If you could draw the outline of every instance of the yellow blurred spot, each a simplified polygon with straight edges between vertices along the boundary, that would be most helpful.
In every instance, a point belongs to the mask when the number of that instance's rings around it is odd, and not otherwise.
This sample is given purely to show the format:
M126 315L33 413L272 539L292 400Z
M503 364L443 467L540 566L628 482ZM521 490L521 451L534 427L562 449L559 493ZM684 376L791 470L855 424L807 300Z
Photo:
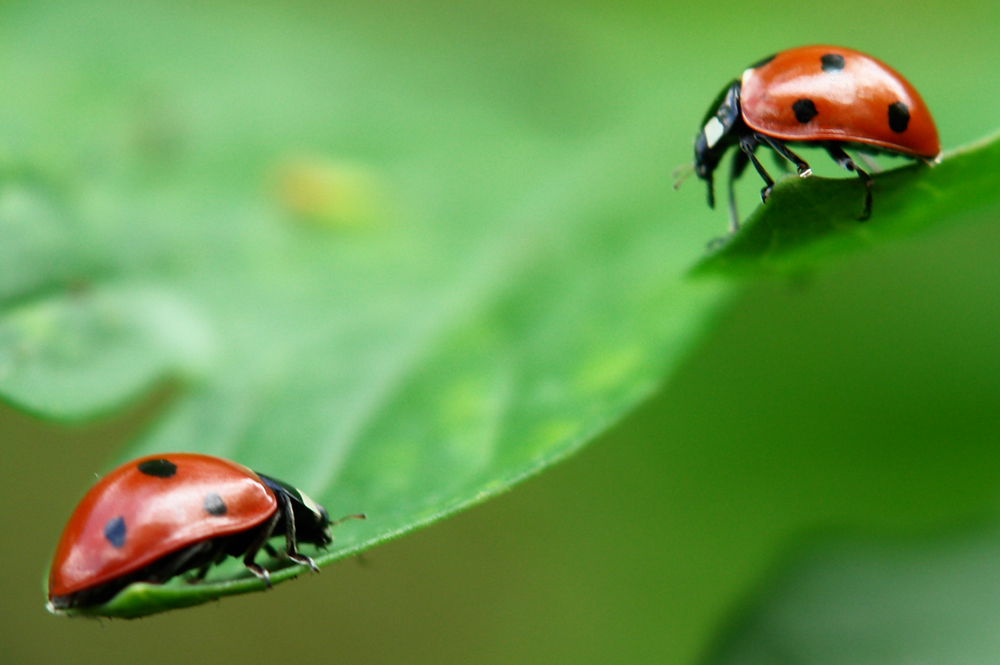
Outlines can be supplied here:
M381 213L381 188L376 177L371 170L359 164L318 157L297 157L287 161L277 169L276 180L277 195L282 206L297 218L322 226L346 228L364 228L376 222Z
M640 364L645 356L639 347L627 347L605 353L596 358L592 359L583 366L577 378L577 385L587 394L621 387Z
M488 464L493 458L499 435L499 427L509 398L502 382L491 382L485 377L471 377L461 380L441 391L440 418L442 445L447 448L453 462L460 465L468 473L477 472Z
M580 427L579 422L563 420L555 420L548 423L541 425L535 432L531 442L533 447L540 450L547 450L554 446L564 445L580 432Z
M459 430L473 424L481 422L491 409L491 395L489 391L490 385L481 377L471 377L454 385L442 391L441 408L441 414L442 426L450 430Z
M375 484L372 488L373 499L397 497L404 495L412 489L418 477L422 452L418 441L400 438L399 440L385 442L374 450L372 469L376 469L372 474Z

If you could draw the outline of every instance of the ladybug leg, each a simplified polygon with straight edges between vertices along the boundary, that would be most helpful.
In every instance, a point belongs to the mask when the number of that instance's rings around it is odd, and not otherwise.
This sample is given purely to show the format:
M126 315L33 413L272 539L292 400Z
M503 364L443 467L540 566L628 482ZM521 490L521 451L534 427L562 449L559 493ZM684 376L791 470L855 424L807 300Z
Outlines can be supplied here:
M310 557L300 554L297 549L297 545L296 528L293 507L289 498L286 494L282 493L277 495L282 504L282 509L285 513L286 533L286 555L288 559L302 565L308 565L313 572L320 572L319 568Z
M791 172L788 164L788 160L784 159L779 153L772 151L771 153L772 157L773 165L784 173Z
M193 581L200 581L204 580L208 572L212 566L217 565L229 555L224 548L220 547L214 557L210 561L199 568L197 574L194 576Z
M808 177L812 175L811 167L799 156L788 148L783 141L758 133L754 137L768 145L777 153L789 161L793 162L796 166L799 177Z
M281 510L276 510L274 514L263 527L257 536L248 548L244 557L243 562L246 568L253 574L260 579L264 581L266 589L271 587L268 571L254 562L255 557L271 536L281 516Z
M175 553L156 562L148 573L142 576L141 581L156 583L163 583L175 576L192 569L199 568L203 565L211 565L212 560L218 556L212 541L203 541Z
M870 217L872 206L872 199L873 179L867 172L858 167L848 154L838 145L831 143L826 146L827 151L837 164L849 171L855 172L861 178L865 185L866 189L865 199L862 212L858 219L860 221L865 221Z
M731 163L730 173L728 183L729 212L731 223L731 232L735 233L739 227L739 217L736 204L734 183L743 173L749 161L746 153L741 150L735 153Z
M761 196L762 202L766 203L768 198L775 183L756 157L754 151L758 143L754 136L746 136L740 138L740 147L752 163L759 174L764 180L766 185L761 191Z

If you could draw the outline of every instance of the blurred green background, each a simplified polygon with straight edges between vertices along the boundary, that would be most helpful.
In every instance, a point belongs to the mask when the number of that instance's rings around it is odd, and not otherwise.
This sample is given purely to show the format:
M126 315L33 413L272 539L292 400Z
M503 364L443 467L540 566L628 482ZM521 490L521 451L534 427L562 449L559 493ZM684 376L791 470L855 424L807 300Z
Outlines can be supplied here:
M490 502L274 590L133 622L66 620L45 613L41 581L60 528L81 492L79 469L100 471L173 395L166 390L126 414L79 429L45 424L5 407L0 413L4 497L0 525L8 535L7 571L1 577L0 663L96 662L191 663L227 662L508 663L698 662L734 611L776 570L804 533L870 531L903 536L991 518L1000 504L1000 262L1000 225L986 214L980 222L848 260L797 281L767 281L753 285L653 399L573 458ZM152 102L201 56L171 38L176 33L211 41L220 33L242 57L268 37L295 44L297 29L352 40L358 54L381 53L383 62L357 61L356 77L403 71L414 52L427 68L408 93L448 100L448 69L433 73L435 61L462 69L464 81L482 80L482 90L463 90L454 100L533 127L536 144L552 143L554 159L607 130L625 115L656 111L649 141L662 148L662 187L669 189L671 167L689 161L691 137L710 100L743 66L779 49L806 43L844 44L888 61L916 85L935 114L946 150L997 129L1000 6L993 2L931 2L913 6L784 2L766 6L726 1L709 5L626 3L369 3L359 6L211 2L184 8L102 5L65 11L12 2L0 16L0 82L30 70L21 60L48 57L45 68L54 71L78 49L110 72L125 69L148 86ZM706 241L726 228L724 211L708 212L700 182L670 194L664 220L684 219ZM103 91L67 80L38 98L60 102L42 110L53 126L73 122L74 112L101 104ZM43 134L10 130L5 130L5 149L58 159L67 148ZM227 89L205 88L198 109L207 131L224 131ZM206 60L238 80L261 68L293 66L289 61ZM293 104L311 91L290 85L288 90L260 90L259 106ZM391 132L392 106L375 104L388 133L357 140L407 146L407 136ZM262 144L297 144L297 128L261 125ZM145 45L135 61L119 62L119 51L87 35ZM758 183L743 183L747 210ZM456 145L476 128L454 127ZM80 141L105 141L98 128ZM49 50L39 34L64 46Z

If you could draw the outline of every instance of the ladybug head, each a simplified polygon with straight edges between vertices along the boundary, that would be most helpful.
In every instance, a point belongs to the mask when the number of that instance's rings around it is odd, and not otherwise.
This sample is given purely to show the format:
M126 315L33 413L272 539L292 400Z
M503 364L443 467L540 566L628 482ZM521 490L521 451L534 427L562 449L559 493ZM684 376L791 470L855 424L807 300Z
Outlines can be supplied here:
M738 133L732 130L741 123L740 98L741 82L735 79L716 98L705 117L695 140L694 150L695 154L694 170L697 176L707 182L709 206L714 208L713 173L726 150L738 140Z
M325 547L334 542L329 529L332 523L326 510L302 491L282 481L258 472L258 476L261 480L279 499L279 504L287 505L291 509L295 532L295 538L300 542L310 543L320 547Z
M330 518L328 513L323 506L316 504L319 513L316 528L318 533L316 545L322 548L326 547L333 543L333 538L330 531L330 527L335 523Z
M314 501L302 492L297 490L302 505L307 509L296 515L297 524L296 526L299 533L299 540L311 543L321 548L329 546L334 541L329 528L333 525L325 508Z

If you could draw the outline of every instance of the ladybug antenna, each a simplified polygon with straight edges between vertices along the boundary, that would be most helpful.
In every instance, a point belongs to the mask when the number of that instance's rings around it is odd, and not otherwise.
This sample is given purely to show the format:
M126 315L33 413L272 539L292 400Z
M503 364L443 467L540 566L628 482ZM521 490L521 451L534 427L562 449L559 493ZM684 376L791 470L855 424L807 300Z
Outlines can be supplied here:
M694 165L690 164L685 164L678 167L672 172L672 177L674 178L673 189L676 190L694 173Z
M340 519L332 521L328 526L334 526L343 522L350 519L358 519L362 520L366 519L366 514L354 514L341 517Z

